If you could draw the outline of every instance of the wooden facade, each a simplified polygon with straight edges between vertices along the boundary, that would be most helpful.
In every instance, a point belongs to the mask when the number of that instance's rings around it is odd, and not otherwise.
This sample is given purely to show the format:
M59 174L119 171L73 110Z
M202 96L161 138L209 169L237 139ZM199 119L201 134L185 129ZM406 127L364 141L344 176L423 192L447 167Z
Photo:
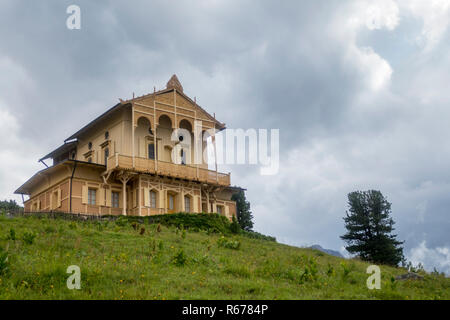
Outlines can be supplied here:
M29 195L29 199L24 203L26 212L51 211L104 215L132 215L143 216L175 212L214 212L225 215L230 220L236 213L236 204L231 199L232 194L240 189L230 185L230 173L221 173L217 171L217 162L214 170L209 170L207 161L194 162L194 131L208 132L210 136L209 140L215 149L215 132L225 129L225 125L217 120L183 93L183 88L174 74L167 84L166 89L128 100L123 100L68 138L62 146L51 152L40 160L53 159L53 165L39 172L17 189L16 193ZM176 129L184 129L192 140L189 148L184 147L181 153L182 161L172 161L174 154L178 155L182 137L173 138ZM202 140L198 145L203 155L207 147L207 141Z

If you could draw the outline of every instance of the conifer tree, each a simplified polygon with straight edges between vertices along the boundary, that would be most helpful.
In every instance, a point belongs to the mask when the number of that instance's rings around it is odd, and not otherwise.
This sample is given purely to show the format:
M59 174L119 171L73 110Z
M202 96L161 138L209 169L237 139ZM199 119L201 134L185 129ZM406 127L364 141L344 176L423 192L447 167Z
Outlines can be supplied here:
M248 231L252 231L253 225L253 221L252 223L253 216L250 210L250 204L246 199L245 194L243 190L240 190L240 191L232 196L232 200L236 201L237 213L237 219L239 224L243 230Z
M396 266L404 260L402 242L395 240L397 236L392 234L394 222L391 216L391 205L382 194L380 191L370 190L368 191L356 191L348 194L348 200L349 210L344 218L347 233L341 237L347 244L346 250L354 254L358 254L361 259L368 261Z

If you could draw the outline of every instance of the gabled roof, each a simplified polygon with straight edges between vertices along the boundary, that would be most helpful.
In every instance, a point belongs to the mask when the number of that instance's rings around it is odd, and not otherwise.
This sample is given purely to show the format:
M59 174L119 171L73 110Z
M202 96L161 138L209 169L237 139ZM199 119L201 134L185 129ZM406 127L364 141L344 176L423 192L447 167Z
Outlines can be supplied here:
M40 159L39 158L39 162L40 162L49 158L53 158L65 152L67 152L71 150L77 143L77 141L72 141L65 143L48 154Z
M135 101L139 101L152 96L156 95L160 95L166 93L171 92L175 90L182 96L201 110L212 121L218 126L220 130L225 129L225 124L218 121L205 110L183 92L183 88L176 75L174 74L170 79L167 84L165 89L161 90L141 96L126 100L119 99L120 102L105 112L82 128L64 141L66 142L75 139L81 134L91 128L97 123L114 112L130 104Z

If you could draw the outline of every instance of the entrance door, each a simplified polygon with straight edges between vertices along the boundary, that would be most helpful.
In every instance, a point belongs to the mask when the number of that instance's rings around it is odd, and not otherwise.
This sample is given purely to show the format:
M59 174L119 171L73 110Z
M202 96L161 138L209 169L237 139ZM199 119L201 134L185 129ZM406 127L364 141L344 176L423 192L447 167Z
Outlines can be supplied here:
M175 195L168 193L167 200L167 209L168 213L174 213L175 211Z

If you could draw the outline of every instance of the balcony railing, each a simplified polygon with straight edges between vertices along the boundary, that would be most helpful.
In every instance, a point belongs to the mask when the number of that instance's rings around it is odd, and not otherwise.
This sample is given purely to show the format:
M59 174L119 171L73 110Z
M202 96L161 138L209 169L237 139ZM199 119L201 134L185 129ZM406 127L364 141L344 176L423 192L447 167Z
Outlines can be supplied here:
M134 159L134 167L133 164L133 157L117 154L116 154L108 158L107 165L107 169L117 169L130 170L143 173L155 174L196 181L227 186L230 186L230 174L226 174L189 165L180 165L168 162L158 160L155 165L155 160L151 159L136 157Z

